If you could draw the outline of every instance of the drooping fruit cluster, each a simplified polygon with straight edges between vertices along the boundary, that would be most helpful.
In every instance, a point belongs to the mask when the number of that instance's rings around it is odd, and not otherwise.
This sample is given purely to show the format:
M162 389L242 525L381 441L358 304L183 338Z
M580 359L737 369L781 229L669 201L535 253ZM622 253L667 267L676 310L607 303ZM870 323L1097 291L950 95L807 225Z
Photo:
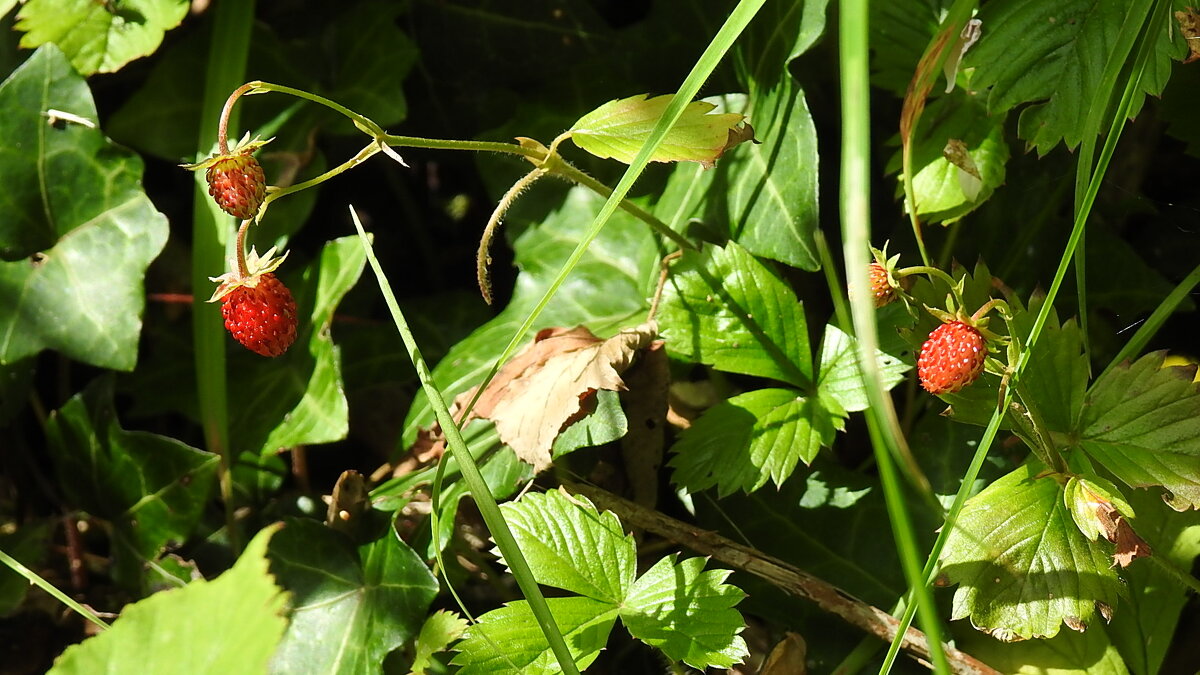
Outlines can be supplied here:
M252 249L246 260L247 270L245 274L236 270L211 280L221 282L209 302L221 301L225 327L236 340L249 349L263 356L275 357L284 353L296 339L297 309L291 292L273 273L286 256L272 261L271 251L261 260Z
M929 392L936 395L956 393L976 380L982 374L988 351L985 339L978 329L961 321L949 321L938 326L929 336L921 348L918 359L918 374L921 385Z

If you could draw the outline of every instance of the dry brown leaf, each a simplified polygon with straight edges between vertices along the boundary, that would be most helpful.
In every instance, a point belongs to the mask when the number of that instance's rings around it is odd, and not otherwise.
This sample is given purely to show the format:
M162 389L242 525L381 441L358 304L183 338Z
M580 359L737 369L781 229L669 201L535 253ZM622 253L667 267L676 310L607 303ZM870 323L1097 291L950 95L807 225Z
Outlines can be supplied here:
M807 671L807 646L805 640L797 633L788 631L783 638L773 649L759 672L759 675L804 675Z
M620 375L632 362L637 352L651 343L657 335L657 326L650 322L620 332L608 340L600 340L582 326L571 329L553 328L539 332L532 343L511 359L500 371L480 396L470 416L494 420L501 441L512 448L519 458L541 471L551 463L551 447L561 430L581 416L583 399L599 389L618 391L626 388ZM476 394L474 388L455 398L456 408L461 409Z
M1182 63L1190 63L1200 59L1200 15L1195 8L1187 8L1187 11L1176 11L1174 15L1179 24L1181 32L1187 41L1189 48L1189 55Z
M663 341L654 341L644 351L642 357L634 367L629 370L626 377L629 390L620 396L628 419L628 431L620 441L626 475L633 500L640 505L652 509L656 507L659 478L658 473L662 463L670 381L669 364Z

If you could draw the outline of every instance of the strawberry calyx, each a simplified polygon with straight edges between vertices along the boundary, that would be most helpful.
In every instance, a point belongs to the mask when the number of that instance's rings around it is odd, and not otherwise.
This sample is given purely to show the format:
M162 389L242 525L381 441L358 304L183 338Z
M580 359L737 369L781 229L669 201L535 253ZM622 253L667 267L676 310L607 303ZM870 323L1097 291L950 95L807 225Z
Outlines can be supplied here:
M237 157L251 155L259 149L274 140L274 138L263 140L256 138L252 140L247 132L241 139L234 143L227 153L216 152L211 156L199 162L179 165L183 168L193 171L205 170L216 164Z
M260 257L252 246L250 252L244 257L244 270L235 258L229 258L231 271L217 277L210 277L210 281L219 283L211 298L207 302L216 302L221 300L239 287L256 288L262 276L272 272L282 264L289 253L285 251L281 257L273 257L277 248L273 247Z

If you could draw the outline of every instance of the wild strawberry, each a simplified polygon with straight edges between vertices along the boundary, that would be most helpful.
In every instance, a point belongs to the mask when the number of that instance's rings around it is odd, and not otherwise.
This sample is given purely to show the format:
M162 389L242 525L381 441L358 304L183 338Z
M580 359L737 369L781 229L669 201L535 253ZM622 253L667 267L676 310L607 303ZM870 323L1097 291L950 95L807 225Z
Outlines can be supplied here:
M889 278L889 273L885 267L877 262L873 262L868 267L869 286L872 294L875 307L880 308L892 302L896 296L895 291L891 285Z
M263 169L254 157L247 153L240 153L221 157L207 169L206 176L210 194L221 209L240 220L246 220L254 218L266 195L266 184Z
M938 326L930 335L921 348L918 359L918 376L923 387L932 394L938 395L958 392L976 380L983 371L985 359L988 353L985 339L978 329L960 321L949 321Z
M249 220L256 216L266 196L266 181L262 167L253 156L254 152L270 141L249 140L248 134L228 151L213 156L199 163L182 165L193 171L205 169L210 194L221 209L241 220Z
M274 357L283 354L296 339L297 309L291 292L273 273L286 256L277 260L271 260L272 249L261 260L252 249L246 260L247 274L234 271L212 280L221 282L209 302L221 300L225 327L236 340L249 349L263 356Z

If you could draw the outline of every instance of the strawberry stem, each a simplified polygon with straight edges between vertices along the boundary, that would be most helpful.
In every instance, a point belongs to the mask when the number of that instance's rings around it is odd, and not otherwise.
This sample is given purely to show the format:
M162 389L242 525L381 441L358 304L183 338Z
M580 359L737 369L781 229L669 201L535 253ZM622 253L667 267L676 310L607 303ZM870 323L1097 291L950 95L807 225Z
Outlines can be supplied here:
M493 300L489 269L491 261L489 251L492 240L505 215L519 195L536 181L546 174L546 170L539 167L519 179L503 196L494 210L482 234L477 254L477 280L483 298L487 304L491 306Z
M249 225L254 221L251 219L244 220L238 230L236 241L235 249L238 277L243 279L249 275L245 254L245 238Z
M220 155L225 155L229 154L228 140L228 122L234 105L237 99L249 90L253 88L253 83L247 83L237 88L229 97L226 101L222 110L218 128L218 151Z

